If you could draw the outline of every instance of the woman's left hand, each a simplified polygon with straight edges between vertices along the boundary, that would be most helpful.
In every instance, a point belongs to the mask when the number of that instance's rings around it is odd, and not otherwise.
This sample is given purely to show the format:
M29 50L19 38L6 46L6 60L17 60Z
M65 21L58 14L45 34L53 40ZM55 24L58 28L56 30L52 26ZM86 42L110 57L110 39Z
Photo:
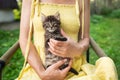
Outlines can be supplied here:
M67 39L67 41L59 41L52 39L51 38L49 43L48 41L49 47L50 45L49 51L54 54L62 57L71 57L71 58L81 55L81 47L79 43L77 42L76 42L69 37L62 31L63 37L64 35Z

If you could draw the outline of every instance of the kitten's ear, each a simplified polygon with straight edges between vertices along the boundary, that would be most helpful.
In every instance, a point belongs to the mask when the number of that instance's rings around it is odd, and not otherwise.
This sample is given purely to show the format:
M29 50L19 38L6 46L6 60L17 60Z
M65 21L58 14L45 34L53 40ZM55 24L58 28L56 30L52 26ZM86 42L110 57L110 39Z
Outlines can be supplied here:
M61 13L57 12L56 11L55 16L57 19L58 20L60 20L60 14Z
M41 15L41 21L44 22L46 18L46 14L45 16L42 12Z

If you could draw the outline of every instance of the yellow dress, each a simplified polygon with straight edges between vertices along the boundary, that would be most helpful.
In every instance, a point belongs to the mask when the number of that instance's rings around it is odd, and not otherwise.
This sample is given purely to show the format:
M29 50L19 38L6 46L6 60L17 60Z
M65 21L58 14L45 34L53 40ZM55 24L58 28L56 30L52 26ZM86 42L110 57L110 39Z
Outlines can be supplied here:
M38 0L33 0L31 8L32 10L31 9L30 27L29 37L27 47L25 59L27 58L27 57L29 50L29 43L31 39L32 35L33 36L34 44L37 50L37 51L41 58L44 65L45 58L44 47L44 34L45 32L42 26L41 19L41 15L40 17L41 12L45 14L46 15L50 15L54 14L58 11L59 11L61 20L61 27L65 32L65 33L77 42L78 40L78 34L80 26L80 25L84 26L84 24L80 24L79 17L78 17L79 15L78 0L76 0L76 4L75 5L71 4L52 4L42 3ZM86 58L84 54L82 56L74 58L73 61L72 67L76 69L79 73L79 75L75 75L69 72L65 80L118 80L116 70L113 62L110 58L106 57L103 57L97 60L95 65L90 64L86 62ZM32 68L28 63L26 65L26 59L23 69L21 71L19 77L15 80L41 80ZM33 28L33 34L31 34L32 30ZM84 0L81 1L84 2ZM84 14L83 15L84 17Z

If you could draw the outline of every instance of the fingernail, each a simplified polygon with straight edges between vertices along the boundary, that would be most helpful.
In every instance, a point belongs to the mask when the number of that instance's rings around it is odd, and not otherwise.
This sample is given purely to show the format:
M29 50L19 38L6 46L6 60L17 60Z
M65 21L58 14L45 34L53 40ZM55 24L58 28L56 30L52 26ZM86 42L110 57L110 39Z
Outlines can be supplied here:
M50 48L48 48L48 51L50 51Z
M50 39L50 42L54 40L52 39Z
M49 41L48 44L49 45L50 45Z
M62 60L65 62L68 60L66 59Z

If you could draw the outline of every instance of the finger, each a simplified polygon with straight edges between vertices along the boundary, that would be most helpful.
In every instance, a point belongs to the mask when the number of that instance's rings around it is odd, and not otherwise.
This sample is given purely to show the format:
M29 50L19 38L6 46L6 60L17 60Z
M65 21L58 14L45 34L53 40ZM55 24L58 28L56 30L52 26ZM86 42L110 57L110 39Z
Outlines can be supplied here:
M50 43L51 43L57 46L61 46L60 47L64 45L64 42L63 41L53 40L55 39L50 39Z
M52 43L48 42L48 46L49 44L50 48L60 50L62 50L62 47L55 45Z
M66 75L70 69L72 65L72 61L71 59L67 68L66 66L66 68L62 70L62 74Z
M69 66L72 66L73 59L72 61L72 58L69 62Z
M51 48L47 49L53 54L58 56L65 57L65 55L61 52L63 51L56 50L52 50Z
M59 41L52 39L50 41L50 45L51 43L54 47L58 47L57 46L63 50L65 50L66 47L70 45L69 44L66 40L65 42L63 41Z
M66 62L66 59L62 60L61 60L52 65L54 68L55 69L60 69L58 68Z
M56 48L58 47L55 48L49 44L50 46L50 48L48 49L52 54L63 57L71 57L69 56L66 54L65 54L67 50L65 49L67 48L60 48L62 47Z
M62 47L58 46L57 46L52 43L50 43L48 42L49 47L54 51L56 50L57 52L57 50L61 52L65 51L65 48L61 46Z
M49 46L51 50L55 52L60 52L58 51L62 49L61 48L57 46L52 45L54 44L48 43Z

